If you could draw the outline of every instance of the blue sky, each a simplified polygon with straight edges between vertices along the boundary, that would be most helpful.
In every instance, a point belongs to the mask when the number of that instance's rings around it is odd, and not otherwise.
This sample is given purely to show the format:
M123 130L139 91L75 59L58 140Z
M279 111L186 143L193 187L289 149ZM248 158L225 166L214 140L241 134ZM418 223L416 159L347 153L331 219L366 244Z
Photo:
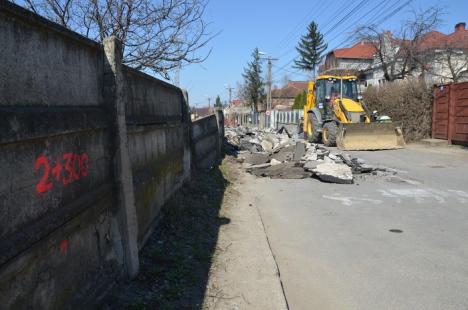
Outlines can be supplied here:
M182 68L180 75L180 86L188 90L191 105L203 106L208 104L208 97L215 98L218 94L223 101L229 99L225 84L229 84L233 87L242 80L243 69L250 60L252 50L256 47L279 60L274 63L273 72L273 80L279 84L286 75L293 80L306 80L307 76L295 73L296 70L287 64L297 55L294 48L299 38L305 31L307 24L315 19L321 29L330 48L338 46L343 47L353 30L359 25L373 19L378 21L388 17L380 26L390 30L397 30L401 24L410 14L411 9L423 9L435 4L444 7L444 22L438 30L445 33L451 33L455 24L459 22L468 22L468 0L414 0L398 13L388 16L394 9L406 3L408 0L337 0L333 1L327 0L311 1L301 0L279 1L257 0L210 0L206 13L206 18L211 24L210 28L213 33L221 31L219 35L210 42L209 47L212 51L208 59L203 64L195 64ZM356 11L336 27L332 27L356 6Z

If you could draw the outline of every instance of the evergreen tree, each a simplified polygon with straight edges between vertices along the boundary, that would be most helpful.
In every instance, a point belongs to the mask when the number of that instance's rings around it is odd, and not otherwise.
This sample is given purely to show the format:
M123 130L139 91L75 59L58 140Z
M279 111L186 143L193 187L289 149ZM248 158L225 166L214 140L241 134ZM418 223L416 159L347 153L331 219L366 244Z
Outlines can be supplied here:
M222 105L219 95L216 97L215 105L213 106L220 108L222 107Z
M246 97L254 112L257 112L257 107L258 103L264 99L265 95L263 85L261 61L258 48L255 48L252 54L252 61L248 63L247 67L244 70L243 77L245 81L245 85Z
M322 59L323 53L327 48L327 44L324 43L323 36L318 30L318 26L313 20L307 28L308 33L302 36L296 48L299 54L299 58L293 62L295 63L294 67L301 70L311 72L315 78L315 71L317 66Z
M306 92L305 92L298 94L295 98L294 103L292 107L292 109L303 109L307 101L307 96Z

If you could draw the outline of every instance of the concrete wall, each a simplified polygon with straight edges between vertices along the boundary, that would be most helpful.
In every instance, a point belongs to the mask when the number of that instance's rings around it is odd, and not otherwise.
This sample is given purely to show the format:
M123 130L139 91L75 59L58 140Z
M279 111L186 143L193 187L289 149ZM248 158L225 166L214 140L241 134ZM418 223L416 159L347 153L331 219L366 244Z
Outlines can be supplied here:
M187 175L184 171L184 164L186 169L190 169L186 157L190 157L188 108L181 90L174 86L155 79L147 75L129 68L125 68L124 73L128 89L126 110L126 116L128 127L128 141L131 158L132 172L139 231L138 236L140 246L165 201L179 188Z
M219 124L216 115L211 115L199 119L193 122L191 134L192 140L192 161L195 167L206 168L213 164L219 157L221 146L221 141L218 128Z
M187 94L178 88L137 71L123 66L115 54L115 39L107 42L106 48L5 1L0 1L0 285L0 309L47 309L75 307L87 308L118 279L134 276L138 270L138 251L153 228L162 205L190 176L191 164L191 141ZM219 145L211 132L217 129L216 125L198 134L196 140L206 145L194 149L205 151L207 156L213 159L219 154L206 141Z

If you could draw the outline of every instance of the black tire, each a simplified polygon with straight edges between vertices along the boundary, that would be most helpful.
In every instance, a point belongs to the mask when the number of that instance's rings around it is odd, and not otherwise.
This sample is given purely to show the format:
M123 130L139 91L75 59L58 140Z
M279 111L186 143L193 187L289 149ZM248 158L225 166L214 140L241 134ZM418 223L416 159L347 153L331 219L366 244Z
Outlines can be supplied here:
M320 125L316 116L314 113L308 113L309 124L311 125L312 133L313 134L309 134L306 130L304 135L307 135L307 138L309 142L314 143L319 143L321 139L321 134L320 129L321 131L321 125Z
M324 125L323 130L322 139L325 146L331 147L336 146L336 140L338 132L338 126L335 121L332 121L328 122Z

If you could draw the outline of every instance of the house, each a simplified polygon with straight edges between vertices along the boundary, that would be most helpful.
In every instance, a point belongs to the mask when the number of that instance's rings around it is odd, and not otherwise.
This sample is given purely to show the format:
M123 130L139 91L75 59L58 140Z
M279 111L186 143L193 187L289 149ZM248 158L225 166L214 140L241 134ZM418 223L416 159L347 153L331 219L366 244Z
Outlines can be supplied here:
M272 108L276 110L291 110L294 103L296 96L302 93L307 91L308 83L307 81L288 81L287 85L281 88L276 88L272 90Z
M193 120L208 116L214 113L214 108L210 107L192 107L191 110L191 119Z
M375 45L369 42L361 41L348 48L342 48L333 50L326 55L324 63L320 66L319 71L320 74L333 74L346 72L346 74L361 75L359 74L365 70L370 68L373 63L376 50Z
M385 32L381 38L384 62L387 68L387 73L391 74L393 78L402 79L409 76L418 77L423 77L427 83L431 84L468 81L468 30L466 30L466 23L459 23L455 25L454 32L450 34L444 34L438 31L432 31L426 34L415 42L393 38L391 32ZM386 81L384 68L380 56L375 53L372 67L365 71L366 75L367 84L372 85L379 85ZM408 51L411 47L413 53L417 55L419 61L412 61L408 56Z

